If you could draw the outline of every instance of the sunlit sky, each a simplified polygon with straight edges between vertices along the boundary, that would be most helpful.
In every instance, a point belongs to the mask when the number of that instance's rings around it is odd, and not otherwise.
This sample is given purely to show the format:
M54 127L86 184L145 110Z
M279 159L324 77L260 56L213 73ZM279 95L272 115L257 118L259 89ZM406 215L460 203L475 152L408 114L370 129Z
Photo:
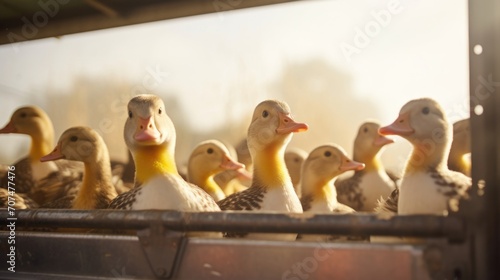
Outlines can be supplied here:
M235 103L233 112L253 110L254 105L265 98L274 97L268 90L269 84L279 76L285 64L319 58L352 76L353 87L357 96L376 102L380 108L378 118L382 123L392 122L401 106L409 100L417 97L432 96L443 104L453 121L468 116L468 75L467 2L450 0L436 1L305 1L190 17L64 36L58 39L51 38L18 44L15 48L10 45L0 45L0 126L6 123L11 113L19 106L32 103L44 105L43 97L49 89L69 90L75 76L82 75L90 77L112 77L129 80L140 88L151 70L162 72L160 83L145 87L152 90L164 90L177 93L181 98L182 105L189 114L189 122L200 129L210 129L224 123L227 116L221 109L221 103L246 93L244 103ZM364 30L371 24L381 27L369 39L369 43L348 59L342 52L341 46L348 44L354 47L357 30ZM399 8L383 26L375 24L375 15L393 5ZM255 92L239 90L237 84L251 85ZM0 138L0 144L8 141Z

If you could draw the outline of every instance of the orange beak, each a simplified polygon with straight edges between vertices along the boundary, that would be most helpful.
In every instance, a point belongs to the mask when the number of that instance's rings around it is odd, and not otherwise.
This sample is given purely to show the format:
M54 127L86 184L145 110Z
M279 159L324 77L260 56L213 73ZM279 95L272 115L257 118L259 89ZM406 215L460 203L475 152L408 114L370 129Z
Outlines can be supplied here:
M344 172L346 171L355 170L357 171L362 170L365 168L365 164L348 159L350 158L345 157L342 159L342 163L340 167L339 166L340 171Z
M41 162L51 161L59 159L64 159L65 157L64 155L60 153L60 149L61 150L59 143L54 149L52 152L47 155L46 155L41 158L40 159Z
M407 113L401 114L399 116L393 123L387 126L379 128L379 133L383 135L396 135L405 136L410 135L414 133L414 129L412 128L411 127L409 122L410 120L410 115L408 111Z
M144 119L140 117L139 118L139 122L135 135L134 134L134 139L138 141L152 141L157 140L161 136L160 132L156 129L154 122L154 118L151 116L150 118Z
M1 129L0 130L0 134L16 133L17 131L17 130L12 122L8 122L6 126Z
M386 145L389 144L394 143L394 140L393 140L382 135L380 135L374 140L373 145L377 147L381 147Z
M224 156L224 157L220 167L226 170L237 170L245 167L245 165L235 161L230 158L229 156L225 155Z
M280 113L279 118L280 116L280 122L279 127L275 131L279 134L285 134L297 132L307 131L308 129L308 125L304 123L300 123L296 122L287 114Z

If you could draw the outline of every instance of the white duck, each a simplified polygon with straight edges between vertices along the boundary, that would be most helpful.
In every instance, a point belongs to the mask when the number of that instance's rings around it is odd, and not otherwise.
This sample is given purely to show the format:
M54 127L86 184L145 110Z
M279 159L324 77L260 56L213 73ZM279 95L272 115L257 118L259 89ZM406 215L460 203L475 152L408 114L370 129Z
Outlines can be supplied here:
M193 150L188 161L188 169L187 176L188 182L195 184L203 189L217 201L224 199L226 196L218 184L214 180L215 175L225 170L237 170L244 167L244 165L232 159L228 150L222 142L215 140L210 140L199 143Z
M118 209L166 209L184 211L221 211L211 196L198 187L184 181L178 172L174 158L176 132L173 123L166 113L164 104L159 96L144 94L132 98L128 104L128 117L125 124L124 135L125 141L133 157L136 169L135 176L135 188L116 197L111 203L109 208Z
M471 185L471 179L461 173L448 170L447 161L452 139L452 127L449 123L442 107L435 101L429 98L423 98L410 101L400 109L399 117L393 123L379 129L379 133L386 135L398 135L409 141L413 147L412 153L406 164L400 187L397 208L398 214L446 214L449 208L454 211L458 210L458 200L467 196L467 191Z
M41 206L43 208L62 208L88 210L91 209L103 209L107 208L109 203L118 195L112 182L112 176L108 150L104 141L98 133L89 127L74 127L64 131L59 140L57 145L52 152L39 159L43 162L64 159L83 162L84 166L84 172L83 179L78 187L78 192L74 195L69 195L49 203Z
M249 189L233 194L218 203L222 210L242 210L268 212L273 211L284 213L303 213L302 207L299 199L293 188L292 182L284 161L285 150L292 137L292 133L308 130L307 124L295 122L291 117L289 106L283 102L272 100L262 102L256 106L248 131L247 140L253 164L253 176L252 183ZM297 235L293 234L249 234L248 238L257 238L283 240L295 240Z
M393 140L379 134L377 130L381 127L377 122L371 121L367 121L360 126L354 142L353 160L365 163L365 169L356 171L352 177L344 179L340 179L335 183L337 190L339 202L343 203L351 207L357 211L372 212L377 207L379 198L389 196L392 191L396 188L396 184L389 176L386 171L380 158L381 151L384 146L393 142Z

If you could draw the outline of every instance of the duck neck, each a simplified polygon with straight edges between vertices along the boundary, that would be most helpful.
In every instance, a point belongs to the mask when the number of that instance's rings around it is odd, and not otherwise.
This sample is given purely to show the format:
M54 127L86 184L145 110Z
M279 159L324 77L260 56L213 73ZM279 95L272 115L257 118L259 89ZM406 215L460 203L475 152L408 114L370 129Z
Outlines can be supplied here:
M73 204L73 209L96 209L96 199L99 195L107 197L110 200L117 196L116 190L113 186L111 179L111 170L109 158L106 160L98 160L94 162L84 162L84 173L81 186L77 196Z
M447 167L447 160L449 152L449 146L446 142L444 143L440 143L436 141L430 141L423 141L422 143L414 144L412 152L405 169L405 173L419 172L420 171L426 172L430 169L436 170L440 170Z
M31 139L31 143L30 147L29 156L30 160L34 162L39 162L40 158L50 153L54 147L53 131L48 131L30 135Z
M334 187L334 183L337 177L331 178L325 178L321 175L308 172L304 172L303 176L301 180L302 194L303 196L308 195L312 195L316 199L324 200L329 201L336 200L337 193Z
M150 146L146 147L141 147L135 151L134 158L136 169L135 182L143 183L155 176L161 174L174 174L178 175L178 171L176 166L174 157L173 153L169 152L167 146Z
M315 194L316 196L321 198L330 203L337 203L337 196L336 189L334 186L334 181L336 180L331 180L318 189L317 193Z
M353 161L361 162L365 164L365 168L364 169L360 171L355 171L358 172L370 172L375 171L384 170L384 168L381 160L379 154L375 154L375 155L361 157L361 156L355 154L353 157Z
M215 181L213 177L214 176L210 176L206 178L204 180L198 184L195 185L197 185L204 189L205 191L214 193L218 191L223 191Z
M271 146L255 154L254 161L254 172L253 170L254 177L254 181L258 181L259 185L263 186L272 187L280 187L288 185L292 187L291 179L285 164L284 157L284 147Z

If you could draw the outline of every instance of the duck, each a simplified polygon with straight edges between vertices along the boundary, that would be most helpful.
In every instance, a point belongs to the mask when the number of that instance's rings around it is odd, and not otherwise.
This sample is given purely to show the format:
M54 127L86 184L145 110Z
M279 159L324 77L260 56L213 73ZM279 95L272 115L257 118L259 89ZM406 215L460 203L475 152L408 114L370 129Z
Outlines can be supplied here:
M251 186L247 189L229 196L217 203L223 211L232 210L238 210L260 212L302 213L303 211L300 201L295 191L284 160L285 149L291 140L293 134L308 130L308 124L297 122L292 118L290 108L286 102L275 100L266 100L256 105L247 134L247 142L253 165L253 174ZM298 234L243 234L225 233L226 237L244 237L254 239L281 240L295 240Z
M14 164L16 171L16 192L21 193L28 193L34 189L37 182L51 173L59 171L59 167L54 162L44 163L39 162L40 157L50 152L54 144L54 129L51 120L44 110L36 106L21 107L14 111L8 123L0 130L0 134L19 134L28 135L31 139L30 147L28 156L19 160ZM5 184L6 177L3 178L2 186L7 185Z
M219 207L211 196L197 186L186 182L179 174L175 160L176 131L172 121L166 112L164 102L160 97L150 94L142 94L134 97L128 102L128 117L125 123L124 134L124 140L133 158L135 166L134 188L129 191L119 195L111 202L108 208L113 209L141 210L146 209L164 209L182 211L220 211Z
M78 192L61 198L41 206L41 208L50 208L73 209L83 210L100 209L106 209L110 203L117 195L117 193L112 181L112 174L108 149L103 139L96 131L89 127L81 126L76 126L68 129L62 133L56 146L53 151L44 156L39 159L43 162L53 161L63 159L83 162L84 166L84 170L83 177L77 188Z
M470 121L468 118L457 121L453 125L453 138L448 159L448 166L450 170L457 171L462 173L470 177L470 172L471 170L470 159L466 156L471 153L471 147L470 140L471 142L470 127Z
M29 196L23 193L15 193L13 192L9 193L8 189L0 188L0 208L6 208L10 207L16 209L14 210L25 209L31 209L38 208L39 206L36 202L32 200ZM10 205L9 206L9 201L11 201Z
M226 147L223 143L217 140L208 140L200 143L194 148L188 160L187 181L200 187L213 197L216 202L223 199L227 196L213 178L215 175L225 170L236 170L244 168L244 165L234 160Z
M299 148L290 148L285 151L284 159L285 157L285 163L291 178L294 188L296 192L299 197L301 196L301 189L300 185L301 173L302 164L307 157L308 156L307 152Z
M365 168L365 164L350 159L343 148L336 144L326 144L313 149L305 160L302 167L302 174L300 183L302 187L302 192L301 202L304 213L325 214L333 213L336 214L347 214L356 212L353 208L341 203L337 199L337 192L334 183L338 176L347 171L354 170L358 171ZM301 235L301 240L306 240L327 241L332 239L332 236L324 235Z
M409 101L402 107L396 120L389 125L379 128L379 133L383 135L397 135L409 141L413 147L404 169L399 190L392 193L386 201L393 203L397 198L397 214L429 214L446 215L451 211L458 211L459 201L468 198L468 192L472 184L471 178L459 172L448 169L447 162L453 135L452 128L442 107L438 102L430 98L422 98ZM381 205L380 209L390 209L395 207L385 207Z
M370 121L363 122L360 126L354 142L353 160L365 163L365 169L355 171L351 177L341 180L337 180L335 184L337 189L338 197L339 202L346 204L359 212L373 212L378 205L378 200L382 197L388 197L396 187L395 181L388 175L380 158L383 147L394 142L393 140L378 133L380 125L377 121Z

